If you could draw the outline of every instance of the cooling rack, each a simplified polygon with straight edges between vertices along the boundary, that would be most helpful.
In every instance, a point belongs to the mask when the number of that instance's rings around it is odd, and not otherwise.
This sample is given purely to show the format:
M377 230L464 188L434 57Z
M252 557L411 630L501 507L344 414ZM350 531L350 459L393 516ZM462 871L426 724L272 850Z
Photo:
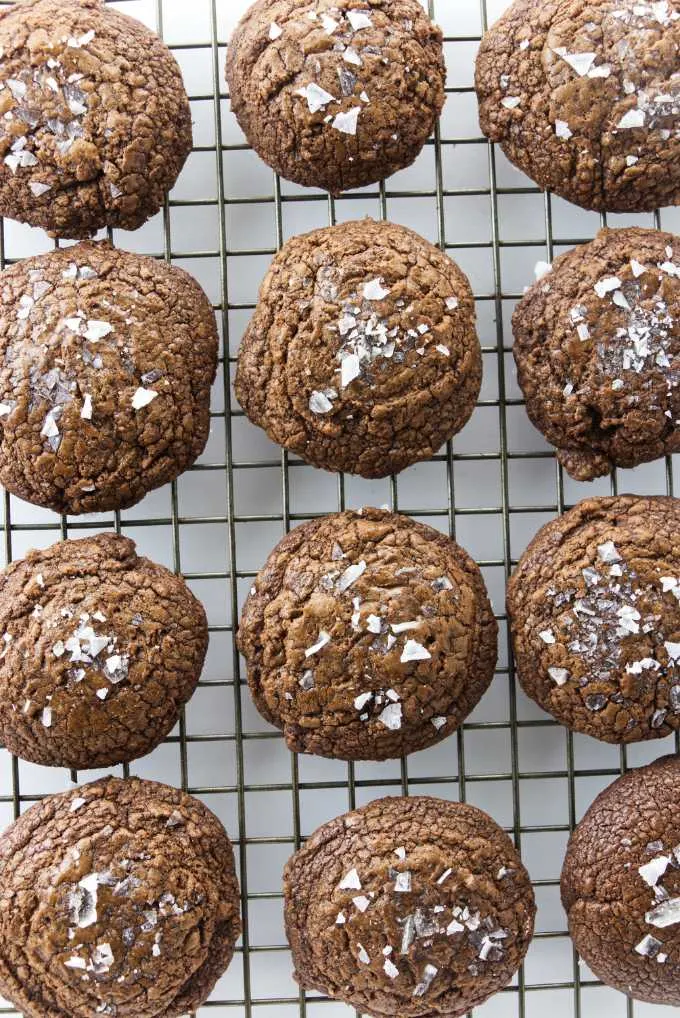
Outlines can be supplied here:
M118 0L113 4L163 34L182 67L192 104L195 148L162 213L135 234L113 232L116 245L170 260L196 275L213 302L223 342L208 447L196 467L126 513L60 518L1 493L0 524L6 562L61 538L114 529L136 539L142 552L182 573L207 608L212 635L208 659L199 688L167 742L145 759L115 771L167 781L201 798L224 822L236 846L245 931L230 968L197 1018L341 1018L355 1011L296 988L282 925L281 870L287 857L320 823L356 805L387 794L430 793L484 807L514 838L533 877L539 907L536 938L514 983L474 1013L475 1018L616 1018L664 1018L675 1010L634 1003L599 983L573 952L559 900L558 880L568 833L598 792L625 769L679 748L672 738L623 750L568 733L526 699L514 682L504 606L505 580L538 527L589 493L674 493L678 463L667 459L584 486L563 475L550 449L528 422L512 367L510 315L537 262L591 238L605 220L541 193L480 135L473 84L474 57L481 34L507 6L507 0L422 0L445 31L449 97L439 129L415 165L379 186L333 199L277 179L248 148L232 116L223 75L227 38L249 0ZM453 535L478 560L486 579L501 629L499 668L488 693L455 737L403 761L351 765L288 754L280 735L263 722L252 707L234 637L240 606L264 557L286 531L312 516L367 504L389 505ZM476 298L486 374L481 399L468 427L432 460L381 483L318 472L279 450L244 418L231 393L235 356L264 272L276 249L292 234L366 214L411 226L447 251L470 276ZM25 764L0 749L0 824L7 824L40 797L103 772L67 772ZM0 266L50 248L44 233L6 220L0 224ZM680 210L665 210L650 216L611 216L610 225L638 224L680 231ZM16 1015L2 1000L0 1014Z

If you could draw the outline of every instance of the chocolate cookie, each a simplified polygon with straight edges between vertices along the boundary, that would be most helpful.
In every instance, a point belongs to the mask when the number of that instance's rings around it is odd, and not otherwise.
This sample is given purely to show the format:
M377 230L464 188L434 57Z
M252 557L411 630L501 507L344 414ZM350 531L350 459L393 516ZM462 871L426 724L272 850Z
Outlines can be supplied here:
M323 825L285 867L284 880L286 930L292 950L296 978L302 987L318 990L376 1018L431 1018L460 1016L508 984L527 951L533 932L535 905L530 879L509 837L481 810L464 804L425 797L381 799Z
M633 998L652 1003L680 1006L680 757L667 756L618 778L598 796L574 831L569 843L561 880L562 901L569 918L569 930L578 952L599 979Z
M493 142L498 142L509 159L545 189L588 209L625 212L644 211L680 202L680 134L678 112L680 105L680 4L674 0L516 0L483 39L478 55L476 81L482 130Z
M508 587L508 603L518 675L526 694L567 727L611 743L624 743L663 737L680 728L680 500L664 497L621 496L586 500L542 529L523 555Z
M204 449L210 429L210 391L216 370L218 337L212 307L196 282L183 271L153 259L116 250L106 243L86 243L19 262L0 274L0 482L14 494L38 505L75 514L123 508L135 504L150 490L171 481L191 465Z
M181 706L189 699L199 679L209 641L205 611L180 577L136 554L133 541L109 533L91 538L61 542L10 565L0 576L0 735L6 748L25 759L41 764L83 769L116 765L146 754L162 741L177 721Z
M283 731L290 750L343 759L391 759L433 745L452 733L475 707L492 680L496 661L497 627L479 568L459 546L436 530L385 510L367 509L324 517L296 528L276 547L259 575L244 608L237 640L248 665L248 682L260 714Z
M631 467L680 450L680 239L672 234L642 229L602 230L595 240L556 259L551 271L533 285L518 306L513 317L515 362L531 421L558 450L558 459L577 480L589 480L610 472L615 467Z
M158 211L183 166L192 145L191 112L178 64L159 38L140 23L99 0L24 0L0 10L0 124L0 213L64 237L84 237L105 226L134 230Z
M291 239L277 255L261 287L258 307L242 340L235 391L245 413L275 441L316 466L373 477L385 476L431 456L468 421L480 392L482 372L481 348L475 330L475 306L467 277L441 251L405 227L367 219L320 230Z
M240 929L239 892L231 843L218 819L199 801L169 786L142 780L108 778L62 794L49 796L28 810L0 837L0 992L29 1018L88 1018L99 1014L130 1018L178 1018L201 1006L230 962Z
M336 193L374 183L413 163L432 132L445 102L445 70L441 32L428 18L417 0L257 0L238 24L228 48L227 72L232 108L250 144L266 163L290 181Z

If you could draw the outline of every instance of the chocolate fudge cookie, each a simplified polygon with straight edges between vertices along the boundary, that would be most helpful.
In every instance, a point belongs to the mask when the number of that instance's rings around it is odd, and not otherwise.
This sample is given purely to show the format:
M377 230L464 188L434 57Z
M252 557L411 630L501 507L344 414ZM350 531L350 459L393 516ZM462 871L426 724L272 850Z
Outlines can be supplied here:
M518 676L527 694L568 728L615 744L665 737L680 726L680 500L664 497L621 496L586 500L542 529L523 555L508 588L508 603Z
M578 952L599 979L637 1000L680 1007L680 757L668 756L618 778L598 796L576 828L570 840L561 879L562 903L568 915L570 933Z
M49 796L28 810L0 837L0 992L28 1018L88 1018L100 1014L128 1018L179 1018L201 1006L230 962L240 929L239 892L231 843L219 821L201 802L175 789L151 781L109 778L62 794Z
M405 227L367 219L320 230L291 239L277 255L261 287L258 307L243 338L236 380L236 397L251 420L266 430L271 439L317 466L372 477L383 477L433 455L468 422L480 392L482 372L481 348L475 329L474 301L467 277L441 251Z
M334 193L374 183L411 164L421 152L444 106L445 70L441 32L428 18L417 0L257 0L239 23L229 45L227 66L232 108L248 140L263 160L285 178L306 186L320 187Z
M426 797L381 799L323 825L285 867L284 880L286 930L292 950L296 980L305 988L318 990L376 1018L439 1018L454 1018L479 1005L509 982L523 960L533 934L535 906L530 879L509 837L489 816L473 806Z
M556 259L551 272L536 281L519 304L513 317L515 362L531 421L558 450L558 459L574 478L586 481L610 472L615 467L631 467L680 450L680 239L672 234L646 229L601 230L595 240Z
M680 135L678 113L680 101L680 5L677 0L516 0L482 40L477 61L476 81L482 130L493 141L500 144L507 157L541 186L587 209L624 212L643 211L680 202Z
M469 556L443 533L399 515L375 508L324 517L296 528L273 551L257 579L244 608L238 640L247 663L249 685L260 714L283 731L290 750L343 759L390 759L430 746L452 733L473 709L492 681L496 661L497 627L479 569Z
M61 542L10 565L0 576L0 736L7 750L39 764L79 768L104 767L126 762L151 751L169 733L199 680L209 640L205 612L182 578L136 554L133 541L109 533L91 538Z
M64 237L84 237L105 226L135 230L159 210L192 148L191 110L177 62L159 38L140 23L99 0L21 0L13 6L0 8L0 124L0 213Z
M14 494L36 504L73 515L127 507L137 502L149 491L174 479L194 462L205 446L210 428L210 391L216 370L218 338L212 307L196 282L183 271L153 259L113 249L108 243L86 243L19 262L0 274L0 482Z

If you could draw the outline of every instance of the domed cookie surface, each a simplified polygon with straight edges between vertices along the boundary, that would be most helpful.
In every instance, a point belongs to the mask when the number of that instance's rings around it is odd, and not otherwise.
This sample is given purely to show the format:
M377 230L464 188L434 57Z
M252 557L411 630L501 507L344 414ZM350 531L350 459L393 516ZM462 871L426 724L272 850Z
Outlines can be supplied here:
M520 302L513 317L514 353L520 383L532 422L558 450L558 459L573 477L585 481L610 472L615 467L631 467L680 450L680 239L672 234L646 229L602 230L593 241L556 258L551 271L533 285Z
M283 176L301 185L325 188L333 194L374 183L413 163L433 130L444 104L445 69L441 34L416 0L257 0L241 20L229 44L227 70L232 109L249 141L263 160Z
M161 208L167 191L172 187L192 147L191 113L179 66L159 37L136 20L97 0L23 0L0 11L0 45L3 54L0 76L0 214L45 229L60 237L85 237L104 226L137 229Z
M663 497L622 496L587 499L542 529L524 553L508 586L508 605L518 676L526 693L565 726L611 743L625 743L662 737L680 728L680 548L677 535L680 529L680 500Z
M677 71L680 51L680 4L674 0L516 0L483 38L477 61L476 81L482 130L493 141L499 143L510 160L545 189L587 209L624 212L645 211L680 202L680 76Z
M218 338L212 307L197 282L183 271L153 259L113 249L106 243L86 243L21 261L0 273L0 482L14 494L29 501L62 512L79 514L127 507L136 503L149 491L176 478L200 456L208 437L210 424L210 389L216 373Z
M475 329L475 309L469 281L453 262L427 241L402 226L367 219L317 231L290 240L277 255L261 287L258 307L246 331L239 356L236 395L246 414L274 440L316 466L374 477L383 477L433 455L467 423L479 394L482 374L481 348Z
M325 517L294 529L273 551L257 579L244 608L238 640L248 665L248 680L256 705L264 717L283 731L290 749L343 759L390 759L430 746L452 733L472 710L490 684L495 669L497 627L479 568L459 546L439 532L399 515L375 508Z
M22 758L39 764L82 769L111 766L149 753L170 732L199 680L208 644L207 620L203 609L182 578L136 554L133 541L109 533L92 538L64 541L42 551L33 551L0 574L0 632L3 638L0 659L0 736L5 747Z
M173 788L145 780L109 778L62 794L49 796L25 812L0 838L0 889L4 905L0 917L0 992L29 1018L90 1018L95 1014L115 1015L119 1018L178 1018L202 1005L229 964L240 929L239 892L231 843L219 821L201 802Z
M576 828L570 840L561 879L562 902L568 916L570 934L579 953L598 979L635 999L652 1003L680 1006L680 797L680 757L667 756L618 778L598 796Z
M479 1005L509 982L525 955L533 933L535 905L529 877L510 839L492 819L476 807L426 797L383 798L321 826L287 864L284 877L286 931L292 950L296 978L302 987L318 990L376 1018L398 1015L404 1018L454 1018Z

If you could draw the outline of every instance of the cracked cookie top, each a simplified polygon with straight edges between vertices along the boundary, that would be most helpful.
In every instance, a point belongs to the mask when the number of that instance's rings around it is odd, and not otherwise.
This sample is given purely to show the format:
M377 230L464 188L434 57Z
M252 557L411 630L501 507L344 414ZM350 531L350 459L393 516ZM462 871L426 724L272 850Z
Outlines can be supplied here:
M373 477L382 477L434 455L469 419L480 391L482 372L481 348L475 329L475 308L469 281L455 263L430 243L405 227L366 219L319 230L289 240L275 258L261 288L258 305L241 344L235 392L246 414L278 443L316 466Z
M514 353L520 383L532 422L558 450L558 458L572 476L585 481L610 472L615 467L631 467L680 450L680 239L672 234L649 229L602 230L594 240L557 258L519 303L513 317Z
M510 839L490 817L473 806L426 797L383 798L321 826L288 863L284 873L285 919L298 983L342 1001L375 1018L397 1015L407 1018L457 1018L508 984L524 957L532 937L536 907L529 877Z
M678 70L680 39L680 2L674 0L516 0L484 37L478 55L476 78L482 130L492 140L500 143L507 156L545 190L550 190L584 208L609 211L647 211L680 201L680 74Z
M137 21L96 0L23 0L0 12L0 213L63 237L85 237L105 226L135 230L160 209L166 193L173 185L192 147L190 108L178 64L160 38Z
M111 533L91 538L65 541L29 554L0 573L0 734L5 747L22 758L41 764L81 769L116 765L148 753L169 733L198 682L208 645L206 614L181 577L135 553L134 542Z
M526 693L565 726L614 744L664 737L680 728L680 500L666 497L621 496L586 500L543 528L522 556L508 587L508 604L518 676Z
M261 157L281 175L302 185L320 187L334 193L374 183L411 164L422 150L444 105L445 71L441 31L432 24L417 0L258 0L242 18L229 44L227 70L232 108L247 138Z
M322 518L294 529L273 551L257 579L244 608L239 631L239 646L247 661L249 685L261 714L283 731L290 749L343 759L390 759L431 746L453 732L473 709L491 682L496 661L497 627L479 569L469 556L444 534L397 514L369 508Z
M239 892L231 843L220 822L201 802L178 790L147 780L108 778L61 794L49 796L25 812L0 838L0 891L4 905L0 917L0 992L28 1018L88 1018L103 1014L115 1018L179 1018L201 1006L228 965L240 930Z
M216 373L218 338L212 306L196 281L182 270L153 259L114 249L107 243L85 243L18 262L0 275L0 481L14 494L36 504L72 514L102 511L134 505L149 491L178 477L201 453L208 438L210 423L210 389Z

